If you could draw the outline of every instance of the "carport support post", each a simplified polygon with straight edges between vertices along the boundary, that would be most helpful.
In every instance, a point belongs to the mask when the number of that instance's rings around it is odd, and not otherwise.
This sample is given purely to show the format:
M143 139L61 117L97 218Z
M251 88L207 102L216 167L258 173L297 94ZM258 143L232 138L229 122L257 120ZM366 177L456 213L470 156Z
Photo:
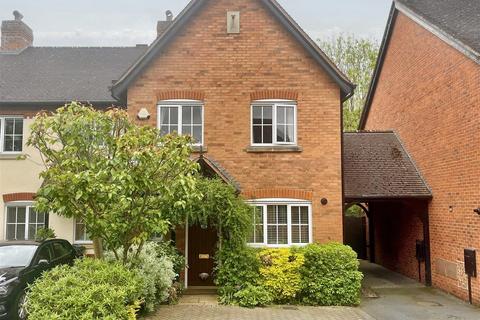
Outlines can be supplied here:
M423 207L423 213L424 217L423 222L423 228L425 247L425 282L426 286L432 286L431 266L430 243L429 220L428 207L428 203L425 203Z
M368 203L368 211L366 211L368 219L368 223L369 243L369 260L371 263L375 263L375 230L374 213L373 215L374 210L374 206L372 206L372 203Z

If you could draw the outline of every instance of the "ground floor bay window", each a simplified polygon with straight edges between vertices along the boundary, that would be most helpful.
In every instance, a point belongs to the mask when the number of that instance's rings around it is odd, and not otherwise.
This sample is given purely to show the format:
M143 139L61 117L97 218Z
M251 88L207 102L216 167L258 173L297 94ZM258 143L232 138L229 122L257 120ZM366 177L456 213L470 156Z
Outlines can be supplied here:
M253 222L251 235L248 240L249 244L253 246L261 246L276 247L301 245L305 245L312 242L312 217L311 202L287 199L262 199L248 202L252 205Z
M6 205L6 213L5 236L6 240L34 240L37 230L41 228L48 227L48 214L36 212L33 206L33 203L11 203Z

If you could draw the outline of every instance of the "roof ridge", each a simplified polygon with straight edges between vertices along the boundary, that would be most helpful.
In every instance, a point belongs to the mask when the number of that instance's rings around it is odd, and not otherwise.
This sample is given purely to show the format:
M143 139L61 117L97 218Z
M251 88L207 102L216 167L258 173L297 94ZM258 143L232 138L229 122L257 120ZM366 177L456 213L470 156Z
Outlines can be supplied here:
M133 48L143 48L149 44L138 44L140 45L130 46L33 46L26 48L39 49L105 49L112 49Z

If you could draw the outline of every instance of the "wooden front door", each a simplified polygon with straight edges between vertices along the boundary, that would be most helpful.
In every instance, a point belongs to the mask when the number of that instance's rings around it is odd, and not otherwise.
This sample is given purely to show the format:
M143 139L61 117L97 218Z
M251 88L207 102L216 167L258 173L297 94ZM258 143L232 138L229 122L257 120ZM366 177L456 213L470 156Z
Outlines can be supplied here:
M213 278L214 260L214 256L216 248L217 239L217 231L212 228L203 229L199 226L191 226L188 231L188 286L214 286Z

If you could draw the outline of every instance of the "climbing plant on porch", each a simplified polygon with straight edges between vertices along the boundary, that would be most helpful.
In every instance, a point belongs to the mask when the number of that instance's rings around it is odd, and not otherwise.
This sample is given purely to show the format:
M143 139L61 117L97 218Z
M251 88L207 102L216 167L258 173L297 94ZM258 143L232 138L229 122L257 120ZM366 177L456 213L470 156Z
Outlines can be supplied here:
M195 201L190 204L188 219L190 225L196 225L214 227L217 231L219 240L218 245L221 248L226 245L230 247L237 247L245 245L247 237L252 227L252 208L242 200L238 195L234 187L217 178L198 177L196 187L198 191L202 196L200 201Z

